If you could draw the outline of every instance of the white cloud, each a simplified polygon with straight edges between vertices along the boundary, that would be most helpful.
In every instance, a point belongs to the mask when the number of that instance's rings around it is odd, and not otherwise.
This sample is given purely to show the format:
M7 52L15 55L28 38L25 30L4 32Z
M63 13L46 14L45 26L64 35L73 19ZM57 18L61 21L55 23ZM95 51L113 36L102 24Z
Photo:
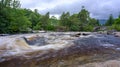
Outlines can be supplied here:
M50 17L54 16L58 19L60 19L60 15L56 14L52 14L51 16L50 14Z
M65 1L61 0L20 0L23 8L27 8L36 9L42 10L46 9L50 8L48 9L52 8L57 7L55 6L66 4L70 4L76 2L78 0L74 0L68 1L70 0L63 0Z

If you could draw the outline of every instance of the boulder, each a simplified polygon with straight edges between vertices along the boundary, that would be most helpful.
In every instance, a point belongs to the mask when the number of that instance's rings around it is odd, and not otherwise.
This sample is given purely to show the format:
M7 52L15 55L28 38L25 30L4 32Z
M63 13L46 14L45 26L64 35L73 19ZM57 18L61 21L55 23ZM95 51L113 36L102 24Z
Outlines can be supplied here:
M32 37L28 39L27 40L24 36L24 38L29 45L42 46L46 44L45 37L35 36L36 37Z

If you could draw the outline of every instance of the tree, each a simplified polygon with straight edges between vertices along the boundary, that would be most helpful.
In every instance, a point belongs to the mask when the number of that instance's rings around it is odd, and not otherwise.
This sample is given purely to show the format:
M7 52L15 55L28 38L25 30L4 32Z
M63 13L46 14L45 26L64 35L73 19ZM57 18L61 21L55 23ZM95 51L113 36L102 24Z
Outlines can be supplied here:
M87 22L88 24L89 14L89 13L84 7L83 5L82 8L78 15L78 17L81 22L86 24Z
M111 13L109 17L109 18L106 23L105 25L107 26L111 26L114 22L114 19Z
M94 26L98 26L99 24L99 23L95 18L91 18L89 15L89 13L84 7L83 5L81 10L78 14L74 14L72 15L68 12L63 12L61 16L60 15L60 19L57 19L57 18L53 16L50 19L50 13L48 12L44 15L39 14L38 10L36 9L33 11L29 9L26 9L20 8L20 4L19 0L0 0L0 33L16 33L27 32L30 30L28 29L37 30L48 30L53 31L57 30L64 31L91 31Z
M15 8L19 8L20 6L20 1L18 0L1 0L0 3L1 9L4 8L8 7Z
M42 26L41 22L39 22L32 28L35 30L41 30L42 29L41 24Z
M59 24L59 23L58 19L54 16L53 15L50 19L51 24L50 22L50 24L54 26L58 26Z
M100 24L99 25L99 20L97 20L94 18L90 18L89 21L89 25L94 26L99 26Z
M15 22L12 20L14 16L13 15L15 12L12 11L15 10L19 8L20 6L20 2L17 0L1 0L0 3L0 33L8 33L10 31L9 28L10 22Z
M30 22L31 20L32 25L31 29L32 28L33 30L34 26L36 26L36 25L39 21L40 18L38 17L33 13L31 13L29 17Z
M46 13L46 14L42 16L40 20L42 25L40 26L45 30L47 30L47 27L50 23L49 12Z
M60 24L65 27L66 27L66 30L69 30L70 26L71 26L70 19L69 20L70 16L70 13L68 11L67 13L63 12L63 13L60 17Z
M84 31L84 28L88 26L88 22L90 17L89 18L89 13L84 7L83 5L82 8L80 12L78 13L79 25L80 31Z
M24 11L20 8L20 4L19 0L1 0L0 3L0 9L1 7L0 14L0 21L1 19L0 24L0 33L17 33L25 31L29 30L28 29L31 25L31 24L28 19L25 15Z
M28 31L28 27L29 29L31 27L31 23L25 15L24 17L24 14L22 10L20 9L16 9L18 10L14 10L11 12L11 16L8 17L11 17L10 21L9 25L10 23L9 28L10 33L16 33Z
M79 25L79 19L77 17L78 14L74 14L70 16L70 20L71 26L70 27L70 31L79 31L79 27L80 23Z
M113 25L111 26L118 31L120 31L120 18L116 18L118 19L115 19L115 21Z

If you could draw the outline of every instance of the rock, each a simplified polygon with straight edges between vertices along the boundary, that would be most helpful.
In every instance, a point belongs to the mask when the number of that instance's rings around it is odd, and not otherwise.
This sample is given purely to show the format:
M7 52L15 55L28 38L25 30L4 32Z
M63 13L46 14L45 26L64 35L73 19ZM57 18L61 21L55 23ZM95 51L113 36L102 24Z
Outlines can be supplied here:
M78 32L80 33L70 34L71 37L78 37L83 36L87 36L91 34L90 32Z
M83 37L84 36L90 35L90 33L82 33Z
M120 37L120 32L115 32L114 35L116 37Z
M111 45L113 44L114 46L119 47L120 47L120 38L118 37L113 36L115 35L110 35L98 34L100 35L97 34L92 36L79 38L74 41L74 43L81 47L88 48L92 48L90 49L94 48L107 45L107 46L111 46L112 47Z
M46 44L45 37L35 36L36 37L32 37L28 39L24 37L25 41L30 45L41 46L45 45Z
M78 37L82 34L80 33L76 33L78 34L73 34L70 36L74 37Z
M103 48L100 44L99 40L97 38L93 37L81 37L73 41L77 48L75 48L81 52L82 50L82 52L86 52L86 54L89 50L93 51L97 49L99 51L101 51L100 47L101 48Z
M0 34L0 36L9 36L11 34Z
M95 32L100 30L100 26L96 26L98 27L94 27L93 32Z
M108 30L107 33L107 35L115 35L116 30Z

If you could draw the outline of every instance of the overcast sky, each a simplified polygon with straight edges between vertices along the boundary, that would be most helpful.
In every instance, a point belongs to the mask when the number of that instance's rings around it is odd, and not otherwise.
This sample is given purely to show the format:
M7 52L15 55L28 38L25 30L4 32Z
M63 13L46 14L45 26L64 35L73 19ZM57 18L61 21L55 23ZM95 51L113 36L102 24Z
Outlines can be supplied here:
M61 14L63 13L61 12L65 12L69 11L71 14L80 12L81 8L81 6L85 6L86 9L90 12L90 16L94 18L101 19L107 19L110 14L113 14L114 17L117 17L119 15L120 11L120 0L20 0L21 2L22 9L23 8L28 8L32 10L37 9L38 9L39 13L41 14L45 14L46 12L50 12L51 15L53 15L57 16Z

